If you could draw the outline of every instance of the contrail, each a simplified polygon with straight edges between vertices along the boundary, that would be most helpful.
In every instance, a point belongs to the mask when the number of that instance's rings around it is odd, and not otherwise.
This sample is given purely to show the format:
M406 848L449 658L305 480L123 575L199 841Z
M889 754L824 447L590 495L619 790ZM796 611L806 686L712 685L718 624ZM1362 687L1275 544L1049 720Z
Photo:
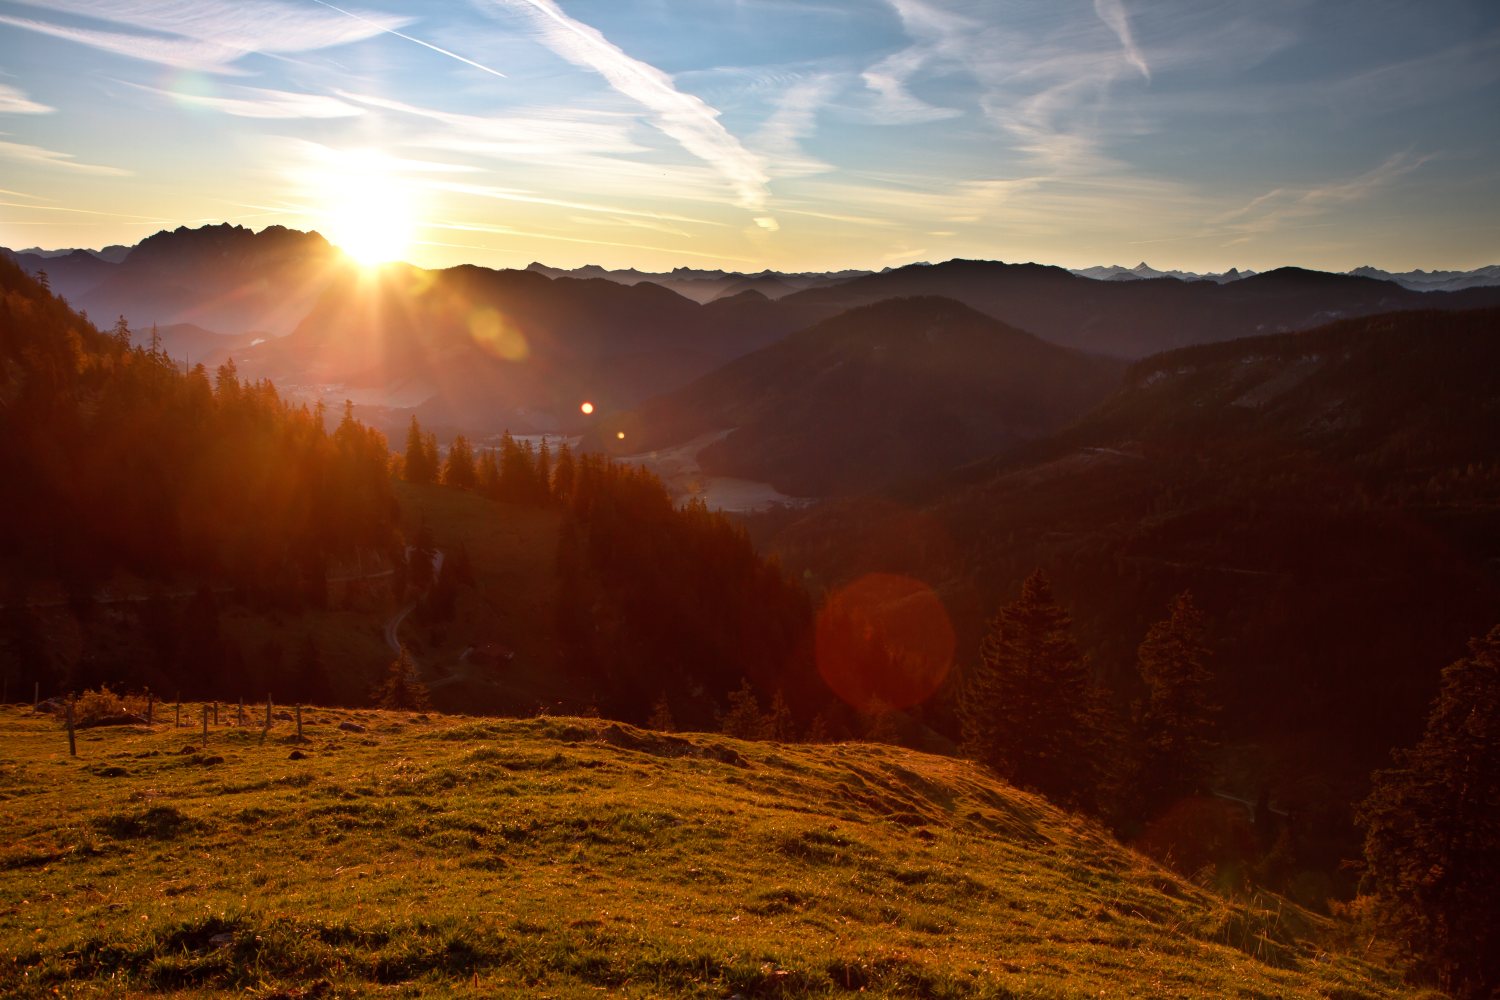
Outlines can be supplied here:
M313 0L315 3L388 33L426 48L497 77L509 79L506 74L433 44L379 24L354 12L343 9L323 0Z

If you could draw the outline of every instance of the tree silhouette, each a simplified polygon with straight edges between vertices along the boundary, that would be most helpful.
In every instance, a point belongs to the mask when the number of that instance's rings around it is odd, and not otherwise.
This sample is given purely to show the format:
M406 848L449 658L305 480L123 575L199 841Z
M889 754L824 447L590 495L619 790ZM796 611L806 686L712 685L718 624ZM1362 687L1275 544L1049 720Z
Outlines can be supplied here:
M393 710L422 711L429 707L428 690L419 678L415 664L406 648L402 646L396 659L390 664L385 679L376 689L375 700L378 707Z
M466 490L473 490L478 482L473 451L466 437L457 433L449 450L442 477L443 485Z
M1019 599L999 610L981 644L980 662L963 685L958 708L967 752L1015 784L1059 799L1076 803L1092 794L1093 751L1088 725L1088 686L1084 663L1072 637L1070 616L1054 600L1048 579L1039 569L1025 580Z
M1212 676L1207 666L1210 655L1203 641L1204 622L1188 591L1174 598L1167 618L1153 625L1138 650L1139 671L1150 692L1142 713L1140 777L1141 793L1148 813L1155 813L1183 797L1206 790L1212 753L1218 747L1217 724L1218 709L1211 696Z
M1367 877L1384 918L1421 973L1434 978L1441 989L1465 1000L1500 995L1500 923L1495 920L1496 899L1500 899L1500 629L1497 625L1484 637L1471 640L1469 655L1446 667L1423 735L1415 748L1395 751L1393 768L1375 773L1372 792L1358 810L1364 830Z

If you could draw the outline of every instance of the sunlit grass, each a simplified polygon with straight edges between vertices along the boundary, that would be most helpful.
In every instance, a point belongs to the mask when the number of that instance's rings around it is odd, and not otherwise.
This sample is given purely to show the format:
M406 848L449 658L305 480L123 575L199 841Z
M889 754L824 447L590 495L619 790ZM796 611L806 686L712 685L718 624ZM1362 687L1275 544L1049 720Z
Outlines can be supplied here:
M215 729L205 746L198 731L164 726L83 731L74 760L54 719L9 707L0 711L0 994L29 995L276 989L325 983L337 993L405 988L422 995L828 996L861 989L879 995L947 997L1074 996L1391 996L1400 992L1389 974L1313 944L1321 921L1288 905L1234 906L1127 853L1087 823L996 783L968 764L887 747L748 744L712 736L667 737L589 719L486 720L316 709L305 711L307 744L291 744L291 725L280 721L263 743L258 729Z

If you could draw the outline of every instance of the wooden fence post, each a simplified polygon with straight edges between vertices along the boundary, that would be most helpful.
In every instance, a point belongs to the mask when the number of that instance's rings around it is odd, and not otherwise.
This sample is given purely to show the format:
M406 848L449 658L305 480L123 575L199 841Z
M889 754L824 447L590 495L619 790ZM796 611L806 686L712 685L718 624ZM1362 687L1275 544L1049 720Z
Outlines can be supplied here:
M148 687L147 691L148 703L146 717L146 722L148 726L152 725L154 720L154 694Z
M34 689L33 710L36 711L39 705L39 692L40 684L38 680L34 685Z
M302 715L302 707L299 703L295 708L295 713L297 733L296 733L299 743L303 738Z
M66 723L69 747L69 752L71 757L77 757L76 749L74 707L74 701L71 695L67 698L66 707Z
M209 732L209 709L207 705L204 705L201 710L202 716L202 735L204 743L207 743Z
M212 706L213 722L216 727L219 725L218 710L219 707L217 701L214 701Z
M264 742L268 734L272 724L272 708L273 704L271 695L268 692L264 724L261 736L261 742Z

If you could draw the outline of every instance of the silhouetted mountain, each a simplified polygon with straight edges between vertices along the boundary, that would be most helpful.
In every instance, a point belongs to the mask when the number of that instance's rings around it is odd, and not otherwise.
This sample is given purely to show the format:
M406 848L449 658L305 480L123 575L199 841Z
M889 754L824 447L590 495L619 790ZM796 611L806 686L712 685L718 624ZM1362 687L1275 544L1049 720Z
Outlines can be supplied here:
M791 307L835 312L887 298L935 294L956 300L1052 342L1120 357L1139 357L1174 347L1308 328L1337 319L1405 309L1458 309L1500 305L1500 288L1421 293L1367 278L1285 268L1222 284L1161 278L1129 281L1095 281L1044 265L955 260L936 265L914 265L788 296L781 303Z
M632 284L647 281L660 285L696 302L705 303L754 288L773 300L791 292L831 284L872 273L868 271L848 270L833 272L812 272L784 273L767 270L752 274L678 267L669 272L644 272L634 269L609 270L596 265L587 265L571 270L551 267L535 262L526 269L550 277L600 278L624 284Z
M85 250L49 259L18 254L16 261L31 274L46 270L52 289L105 324L123 313L133 328L186 323L231 333L259 330L280 336L296 326L328 281L349 266L341 253L319 235L273 226L257 233L243 227L224 225L159 232L141 242L117 264Z
M1254 275L1256 271L1231 268L1221 273L1198 273L1175 270L1160 271L1150 266L1143 261L1131 269L1120 265L1102 266L1070 269L1072 274L1100 280L1137 280L1164 277L1171 277L1186 281L1204 280L1222 283Z
M1485 287L1500 285L1500 265L1490 265L1467 271L1426 271L1419 269L1412 271L1394 273L1367 266L1353 269L1349 274L1391 281L1415 291L1455 291L1468 288Z
M289 383L336 383L368 391L359 399L402 398L406 406L421 402L422 421L490 430L557 431L581 422L580 403L590 400L601 414L633 406L649 396L677 387L733 357L762 346L790 331L799 313L777 308L760 295L701 306L653 283L622 284L598 279L550 278L532 271L496 271L468 265L434 273L405 266L389 266L373 276L346 274L332 281L292 336L258 345L238 358L246 370Z
M603 417L592 443L631 453L680 444L714 431L730 432L698 455L705 471L773 483L781 491L797 495L833 495L877 489L896 480L951 468L1051 431L1103 398L1117 383L1122 365L1046 343L948 299L915 298L887 301L851 311L790 336L619 418Z
M1335 774L1353 784L1313 794L1313 809L1344 808L1390 748L1414 738L1441 668L1500 615L1500 310L1407 313L1344 321L1314 331L1194 347L1148 358L1132 367L1121 390L1087 416L1050 439L930 482L902 504L846 503L791 517L773 545L789 568L827 585L873 570L907 573L938 584L970 650L985 620L1040 565L1077 618L1080 637L1105 675L1126 678L1136 645L1172 595L1188 588L1213 623L1212 646L1231 738L1258 742L1263 756L1246 764L1245 781L1311 787Z

